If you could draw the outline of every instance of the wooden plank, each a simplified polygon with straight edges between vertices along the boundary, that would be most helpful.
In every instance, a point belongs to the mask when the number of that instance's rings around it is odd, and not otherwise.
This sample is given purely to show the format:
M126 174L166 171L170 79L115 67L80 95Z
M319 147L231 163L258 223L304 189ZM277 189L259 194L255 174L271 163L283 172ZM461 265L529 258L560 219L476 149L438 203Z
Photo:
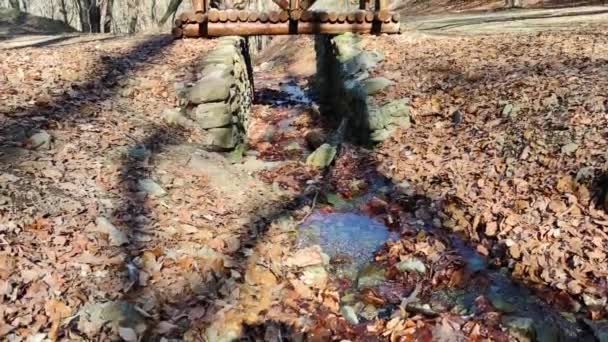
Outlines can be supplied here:
M339 13L337 18L337 22L342 23L344 23L346 21L347 17L347 13L346 13L340 12L342 13Z

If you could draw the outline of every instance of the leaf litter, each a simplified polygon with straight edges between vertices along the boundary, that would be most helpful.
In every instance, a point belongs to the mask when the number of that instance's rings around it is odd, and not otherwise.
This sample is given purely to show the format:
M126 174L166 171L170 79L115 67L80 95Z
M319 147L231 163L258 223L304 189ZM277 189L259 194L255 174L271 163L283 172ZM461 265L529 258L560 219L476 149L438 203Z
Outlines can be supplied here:
M244 335L328 340L335 337L353 340L527 340L531 330L525 317L512 317L518 305L487 291L497 273L485 274L485 268L501 271L529 285L542 300L541 309L555 306L589 319L588 325L598 337L606 311L606 216L603 206L604 136L601 123L606 118L605 76L606 42L600 36L571 31L556 33L462 37L382 37L364 40L367 47L384 51L387 59L375 72L397 82L371 100L379 103L410 96L414 125L395 134L374 153L344 144L327 176L305 167L305 153L288 152L294 140L307 147L306 132L319 123L313 113L288 124L296 129L270 137L271 145L263 139L252 140L250 148L268 160L286 161L278 167L252 176L191 146L174 144L182 133L163 128L155 141L146 141L147 134L159 127L161 108L178 105L173 82L193 82L195 57L214 42L177 42L138 68L130 58L121 58L137 41L91 43L51 50L27 49L4 52L3 76L14 86L0 88L3 126L14 129L2 138L2 156L15 166L2 169L1 218L0 290L2 297L0 334L8 339L106 339L141 340L150 337L221 341ZM387 243L374 255L373 285L352 291L352 283L328 273L329 266L349 262L343 255L327 259L317 247L293 248L298 224L314 211L327 214L337 210L334 203L381 221L401 238ZM98 92L82 92L78 87L97 73L99 60L135 68L116 81L106 78L88 84ZM51 136L48 149L33 149L24 142L41 128ZM262 104L253 111L279 122L289 113ZM231 173L252 187L225 192L217 183L230 181ZM65 92L78 114L66 113L53 102ZM230 174L222 177L205 171L201 160L217 163ZM284 211L273 209L302 193L304 205ZM478 288L475 298L447 295L462 288ZM32 55L50 53L51 67ZM379 177L390 183L389 190L377 186ZM315 201L319 192L328 194L327 203ZM143 49L133 60L152 51ZM117 92L104 100L103 92ZM198 152L198 164L190 163ZM77 54L83 58L61 58ZM274 75L269 82L285 77Z

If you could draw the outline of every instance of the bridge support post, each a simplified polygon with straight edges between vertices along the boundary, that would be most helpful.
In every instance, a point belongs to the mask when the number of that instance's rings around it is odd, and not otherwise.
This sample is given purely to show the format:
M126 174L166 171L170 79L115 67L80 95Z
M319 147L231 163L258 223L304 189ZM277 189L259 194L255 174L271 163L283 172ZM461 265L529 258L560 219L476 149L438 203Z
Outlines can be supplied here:
M192 10L197 13L206 13L208 8L208 3L207 5L208 0L191 0L192 4Z

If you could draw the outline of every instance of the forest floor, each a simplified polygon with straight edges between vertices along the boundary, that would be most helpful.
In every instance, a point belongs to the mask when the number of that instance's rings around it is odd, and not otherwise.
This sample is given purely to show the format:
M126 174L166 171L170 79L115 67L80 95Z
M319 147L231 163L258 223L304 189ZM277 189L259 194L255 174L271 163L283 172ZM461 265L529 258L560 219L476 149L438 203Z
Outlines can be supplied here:
M195 144L197 133L166 124L165 110L178 104L176 93L196 78L198 60L216 44L213 40L174 41L166 36L123 37L66 45L9 49L0 52L0 299L0 338L9 341L88 340L228 341L236 337L249 341L348 339L354 341L601 340L607 336L608 262L608 216L605 210L608 121L608 27L591 23L557 31L507 32L485 35L429 35L420 33L363 38L365 49L382 52L385 59L373 72L394 82L370 100L370 106L407 97L413 123L373 149L343 143L334 165L325 173L307 168L305 161L309 152L330 134L310 92L316 64L312 38L280 39L258 57L254 70L256 93L248 135L248 150L242 158L205 151ZM332 232L313 244L306 238L317 229Z

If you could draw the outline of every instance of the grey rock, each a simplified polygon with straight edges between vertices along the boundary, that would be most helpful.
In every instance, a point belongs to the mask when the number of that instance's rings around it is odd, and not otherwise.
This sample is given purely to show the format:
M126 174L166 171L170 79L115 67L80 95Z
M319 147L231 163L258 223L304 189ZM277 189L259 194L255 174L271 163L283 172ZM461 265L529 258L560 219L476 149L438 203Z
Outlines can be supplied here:
M388 125L398 127L409 128L411 125L411 121L409 116L402 116L400 117L391 117L391 118Z
M40 130L40 131L32 135L28 138L26 142L26 146L31 149L50 149L51 145L51 141L52 137L48 132L44 130Z
M168 108L163 111L161 115L164 121L171 125L177 125L183 127L190 128L194 127L194 122L185 116L179 109L175 108Z
M223 102L212 102L198 105L194 110L194 118L201 128L214 128L226 126L232 122L232 112L229 105Z
M386 140L391 135L391 131L386 129L381 129L379 130L373 131L370 136L370 139L375 142L380 142Z
M230 88L233 83L233 79L229 78L211 77L205 77L200 80L190 89L189 98L190 102L194 104L199 104L209 102L225 101L230 94Z
M412 257L398 263L396 266L399 271L404 272L416 272L420 274L424 274L426 271L426 267L420 259Z
M494 308L501 312L508 313L514 312L516 309L514 305L512 303L505 299L503 295L498 293L491 293L488 297L489 300Z
M376 307L374 305L368 304L359 312L359 315L369 321L374 320L378 315L378 311Z
M79 317L78 324L79 330L89 334L96 333L108 322L115 327L121 326L134 328L145 322L144 318L137 310L134 305L126 302L107 302L105 303L90 303L85 305L78 311L77 316Z
M202 143L205 145L221 149L232 149L237 145L238 141L238 133L235 127L224 127L220 128L213 128L206 130L204 139Z
M383 283L386 279L384 274L385 272L383 269L374 265L368 264L361 271L358 276L357 283L357 288L361 289L378 286Z
M433 310L429 304L414 303L410 303L406 305L406 310L409 312L416 314L421 314L430 317L437 317L438 313L434 310Z
M312 153L307 157L306 164L311 167L319 169L323 169L331 164L335 157L337 152L337 148L329 144L325 143L318 148Z
M590 327L594 335L599 342L608 342L608 322L607 320L597 321L590 320L588 319L584 319L585 323Z
M405 98L403 99L395 100L388 103L381 107L380 112L386 116L395 117L410 117L410 108L408 105L409 99Z
M226 77L230 76L234 74L234 66L227 65L223 64L213 64L211 65L206 65L203 69L201 73L206 77Z
M322 288L326 285L328 278L327 272L323 266L310 266L302 269L302 274L300 278L306 285L316 288Z
M572 142L562 146L561 151L562 153L566 154L570 154L575 152L578 148L578 144Z
M139 160L143 160L150 156L152 152L148 149L147 149L145 145L138 145L131 147L127 152L128 157L131 158Z
M364 51L354 57L346 62L343 67L345 72L347 76L353 75L373 69L378 63L384 59L384 57L381 53L374 51L370 52Z
M158 197L162 197L166 195L166 192L161 186L151 179L142 179L138 180L138 190L149 194Z
M368 95L372 95L377 93L381 91L387 87L393 84L393 82L383 77L375 77L373 78L369 78L362 81L362 85L364 89Z
M513 333L520 334L533 340L535 333L534 324L534 320L530 318L524 317L509 316L503 318L503 323L506 328Z
M353 307L346 305L342 307L340 311L345 320L349 323L354 325L359 324L359 320L355 311Z
M459 110L455 110L452 114L452 122L454 125L458 125L462 122L464 118L464 114Z
M96 220L96 226L94 231L99 233L108 234L109 239L111 246L120 246L129 243L129 239L125 233L115 227L107 218L103 217L98 217Z

